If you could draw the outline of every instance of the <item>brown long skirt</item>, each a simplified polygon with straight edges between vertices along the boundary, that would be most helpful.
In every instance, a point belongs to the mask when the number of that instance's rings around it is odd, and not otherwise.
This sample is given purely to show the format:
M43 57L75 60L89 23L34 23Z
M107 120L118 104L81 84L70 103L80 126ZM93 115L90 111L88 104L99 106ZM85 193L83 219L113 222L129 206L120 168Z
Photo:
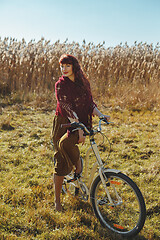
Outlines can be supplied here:
M56 116L56 114L53 120L53 127L52 134L53 142L55 150L54 154L55 166L54 173L59 176L64 176L68 174L72 171L73 167L78 162L80 155L79 149L77 145L78 143L79 136L78 131L76 131L72 133L68 136L67 129L61 127L61 124L68 123L68 119L61 116Z

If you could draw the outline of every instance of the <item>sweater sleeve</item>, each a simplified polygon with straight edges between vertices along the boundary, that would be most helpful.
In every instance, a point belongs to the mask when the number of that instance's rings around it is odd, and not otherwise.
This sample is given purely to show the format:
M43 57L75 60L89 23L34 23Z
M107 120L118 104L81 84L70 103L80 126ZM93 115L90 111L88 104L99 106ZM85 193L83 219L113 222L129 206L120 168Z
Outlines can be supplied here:
M91 98L90 109L90 114L93 114L93 111L96 106L97 108L97 104L93 101L93 98L91 94Z
M66 85L62 82L57 82L55 85L55 91L57 102L58 108L59 106L59 110L61 113L61 115L70 119L71 118L76 119L74 118L78 119L78 117L77 115L73 110L72 102L71 93L68 89Z
M88 91L89 105L89 114L92 115L93 115L93 111L96 106L97 108L97 104L93 101L93 97L91 91L90 85L88 82Z

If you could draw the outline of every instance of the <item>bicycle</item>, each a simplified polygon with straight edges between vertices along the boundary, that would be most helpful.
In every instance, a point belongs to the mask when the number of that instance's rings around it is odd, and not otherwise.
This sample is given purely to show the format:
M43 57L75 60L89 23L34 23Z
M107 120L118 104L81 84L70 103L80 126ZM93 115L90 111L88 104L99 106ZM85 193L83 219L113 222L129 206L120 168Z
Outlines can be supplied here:
M104 117L100 117L98 127L88 130L84 124L75 122L67 124L62 124L62 127L72 127L73 131L80 129L84 130L84 135L89 137L90 143L91 145L86 154L85 165L85 173L79 178L75 178L74 173L72 172L64 178L64 184L61 190L65 193L70 192L71 194L78 195L85 201L90 201L95 215L100 222L102 226L109 229L113 232L123 237L132 237L136 235L140 232L144 225L146 216L146 208L144 199L140 190L136 184L133 180L119 170L106 168L101 158L100 153L98 150L98 147L95 141L95 136L98 132L102 135L103 139L106 138L109 143L110 149L111 151L111 145L109 139L103 134L102 129L102 122L108 125L111 124ZM81 180L87 178L89 156L92 150L97 160L96 161L91 170L89 180L88 178L87 182ZM99 171L98 176L94 177L97 170ZM109 152L107 160L108 160L110 152Z

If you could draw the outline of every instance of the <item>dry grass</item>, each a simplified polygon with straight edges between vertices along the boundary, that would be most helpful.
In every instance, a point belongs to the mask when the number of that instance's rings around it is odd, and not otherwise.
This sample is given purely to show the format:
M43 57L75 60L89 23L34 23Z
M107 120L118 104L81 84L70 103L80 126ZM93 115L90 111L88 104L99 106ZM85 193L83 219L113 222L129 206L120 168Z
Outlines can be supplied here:
M0 239L9 240L25 239L56 240L62 239L67 240L85 239L92 240L119 240L112 236L109 232L102 228L94 215L90 204L64 194L62 198L64 213L55 213L54 206L53 177L53 151L50 142L50 135L52 124L53 113L48 111L42 111L22 105L12 105L2 109L2 115L0 115L0 147L1 145L0 157ZM112 150L109 162L107 167L119 169L131 177L139 186L145 198L147 210L147 217L145 225L143 229L135 239L138 240L158 240L160 235L160 224L159 219L160 201L159 197L160 165L160 158L159 143L160 129L159 112L141 111L137 112L124 110L126 111L111 110L102 108L102 112L106 112L111 115L112 120L116 123L107 127L106 132L112 144ZM81 150L84 158L88 146L88 140ZM3 123L7 124L8 127L4 129Z
M58 41L52 44L50 42L43 39L37 42L32 40L27 44L24 39L18 42L17 40L5 38L4 40L0 40L0 94L3 95L12 94L12 98L14 98L14 93L19 93L19 101L31 101L33 98L37 103L38 101L37 95L45 94L47 99L49 93L54 91L54 84L60 75L60 71L58 63L59 56L64 53L69 53L75 55L79 60L90 81L92 88L94 97L107 104L112 107L117 105L123 108L127 106L128 107L136 109L148 109L159 108L160 96L160 46L158 42L154 48L152 44L142 43L134 43L134 45L130 47L126 43L123 45L121 44L115 47L105 48L103 44L94 45L93 43L87 43L84 41L82 45L76 42L68 43L66 40L63 44ZM54 98L52 98L52 104L55 102ZM48 100L51 101L50 95Z

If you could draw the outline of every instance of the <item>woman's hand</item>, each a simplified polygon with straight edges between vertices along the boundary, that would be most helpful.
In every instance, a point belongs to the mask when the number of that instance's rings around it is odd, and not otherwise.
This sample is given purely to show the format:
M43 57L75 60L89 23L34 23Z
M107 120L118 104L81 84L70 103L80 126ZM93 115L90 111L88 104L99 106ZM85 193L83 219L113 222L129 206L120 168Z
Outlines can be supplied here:
M105 117L108 122L109 122L110 118L110 116L108 115L103 115L104 119Z
M79 134L79 138L78 143L82 143L82 146L84 144L85 140L85 136L83 135L84 133L84 131L80 129L78 130ZM69 118L70 122L72 123L73 122L77 122L78 124L79 120L75 118L73 119L74 118Z
M93 111L93 115L95 115L99 117L104 116L102 117L106 118L107 122L108 120L109 122L110 116L106 115L104 115L99 111L97 107L95 107Z
M79 132L79 139L78 143L82 143L82 146L84 144L85 140L85 136L83 135L84 133L84 131L80 129L78 130Z

